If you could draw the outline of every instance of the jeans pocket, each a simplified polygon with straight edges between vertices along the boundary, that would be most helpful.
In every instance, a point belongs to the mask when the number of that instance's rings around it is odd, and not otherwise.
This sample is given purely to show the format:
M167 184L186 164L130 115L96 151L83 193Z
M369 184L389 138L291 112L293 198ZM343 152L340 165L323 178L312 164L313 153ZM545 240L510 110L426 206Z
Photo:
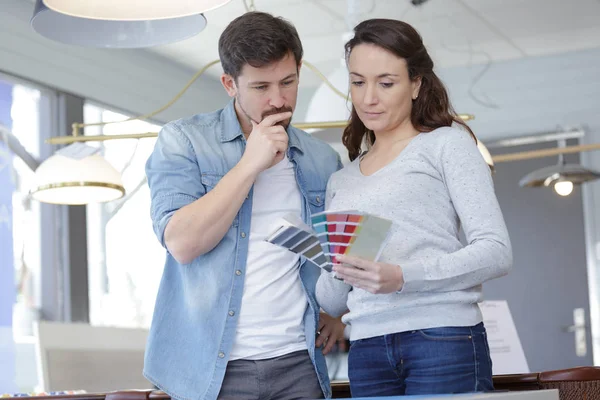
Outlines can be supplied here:
M428 340L441 341L466 341L472 339L471 331L470 327L440 327L438 328L434 328L422 329L417 331L421 337Z

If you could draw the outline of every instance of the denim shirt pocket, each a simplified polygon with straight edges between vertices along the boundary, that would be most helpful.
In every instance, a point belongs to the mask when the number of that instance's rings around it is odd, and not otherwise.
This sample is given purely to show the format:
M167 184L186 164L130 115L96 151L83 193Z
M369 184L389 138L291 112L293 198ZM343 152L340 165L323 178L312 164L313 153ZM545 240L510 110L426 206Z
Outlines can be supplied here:
M208 173L202 173L201 178L202 185L204 186L207 193L213 189L219 182L222 178L224 176L219 174L210 172ZM237 227L239 223L239 212L237 213L232 223L232 227Z
M309 206L310 206L310 210L312 214L324 211L325 199L325 190L309 190L307 194Z

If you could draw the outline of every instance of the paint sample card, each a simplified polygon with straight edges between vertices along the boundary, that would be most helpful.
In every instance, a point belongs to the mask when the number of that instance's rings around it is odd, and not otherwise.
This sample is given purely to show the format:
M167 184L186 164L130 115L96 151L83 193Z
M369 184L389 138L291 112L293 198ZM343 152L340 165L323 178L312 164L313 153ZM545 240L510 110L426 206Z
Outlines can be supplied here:
M352 211L337 211L314 214L311 219L312 227L308 226L296 217L291 216L283 218L279 226L266 240L271 243L285 248L304 257L327 271L331 273L333 265L337 263L336 256L346 254L355 256L370 260L377 261L385 244L392 225L391 221L373 215Z
M311 228L293 216L283 218L280 225L265 241L285 248L306 258L320 267L329 271L332 267L330 258L325 255L323 249L319 240Z
M360 234L356 235L352 245L348 247L345 254L375 261L379 259L383 246L387 240L388 235L392 225L391 221L371 215L366 215L362 223L360 229Z

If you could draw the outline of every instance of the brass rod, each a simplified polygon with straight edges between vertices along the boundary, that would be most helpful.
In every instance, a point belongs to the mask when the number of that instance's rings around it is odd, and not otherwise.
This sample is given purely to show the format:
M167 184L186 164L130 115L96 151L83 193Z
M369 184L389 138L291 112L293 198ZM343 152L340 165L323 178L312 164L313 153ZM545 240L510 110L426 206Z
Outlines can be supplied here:
M335 87L314 65L309 62L305 60L303 60L303 66L308 68L324 82L333 92L343 99L347 101L349 100L349 93L345 94Z
M322 129L341 128L345 128L349 122L346 121L328 121L324 122L312 122L294 123L293 126L299 129L305 130L308 129Z
M521 152L511 153L492 156L494 163L497 163L545 157L556 156L560 154L575 153L586 151L600 150L600 143L594 143L596 144L577 145L571 146L537 150Z
M137 133L113 135L94 135L84 136L80 135L52 137L46 140L46 143L55 145L60 144L68 144L76 142L102 141L122 139L136 139L157 137L159 132L147 132L145 133ZM347 125L347 121L328 121L324 122L312 122L292 124L299 129L319 129L342 128Z
M83 135L75 136L64 136L52 137L46 140L46 144L47 143L55 145L62 144L69 144L77 142L104 141L118 139L136 139L157 137L159 132L148 132L146 133L123 134L119 135L97 135L81 136Z
M73 123L73 136L64 136L52 137L46 140L46 143L53 144L67 144L77 142L100 141L113 140L117 139L146 138L155 137L159 134L157 132L139 133L132 134L110 135L94 135L86 136L80 135L79 129L83 127L110 124L108 123L101 123L85 124ZM320 129L343 128L347 126L347 121L327 121L323 122L305 122L293 124L296 128L305 130L308 129ZM474 119L474 116L467 114L459 114L460 118L466 121ZM128 119L124 121L117 121L113 123L119 123L129 121Z
M544 149L531 151L519 152L493 155L492 159L494 163L498 163L545 157L556 156L562 154L576 153L586 151L600 150L600 142L594 144L578 145L559 148ZM118 139L137 139L157 137L159 132L147 132L145 133L139 133L115 135L76 136L69 136L53 137L46 140L47 143L56 145L59 144L70 144L76 142L103 141ZM345 121L335 121L323 123L303 123L295 124L296 127L303 129L340 127L345 126Z

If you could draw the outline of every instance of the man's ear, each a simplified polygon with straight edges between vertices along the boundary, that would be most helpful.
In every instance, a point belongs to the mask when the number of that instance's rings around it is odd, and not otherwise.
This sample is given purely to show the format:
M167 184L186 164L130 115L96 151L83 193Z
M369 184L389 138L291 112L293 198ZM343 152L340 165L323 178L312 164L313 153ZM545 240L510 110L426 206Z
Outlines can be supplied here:
M302 66L302 61L300 61L297 68L297 74L298 84L300 81L300 73Z
M237 88L235 80L231 75L227 74L222 74L220 78L222 84L226 91L230 97L235 97L237 93Z

